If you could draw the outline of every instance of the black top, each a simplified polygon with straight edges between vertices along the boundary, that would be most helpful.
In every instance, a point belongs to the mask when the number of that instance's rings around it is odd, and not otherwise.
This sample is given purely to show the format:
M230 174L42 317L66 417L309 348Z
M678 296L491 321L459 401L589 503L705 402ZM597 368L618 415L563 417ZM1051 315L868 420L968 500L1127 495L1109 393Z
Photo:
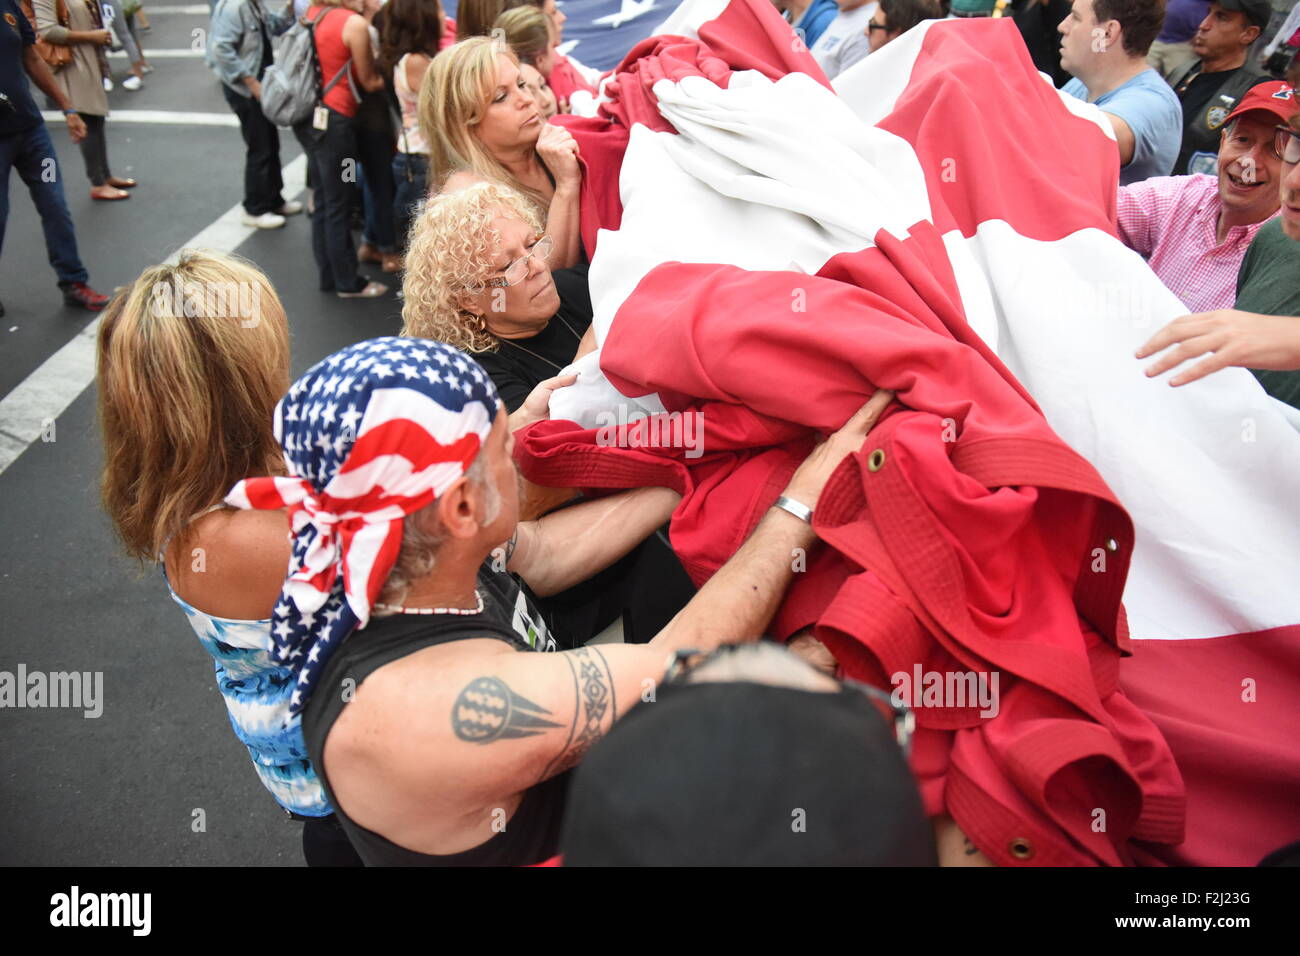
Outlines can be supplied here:
M340 806L324 768L323 751L328 734L345 707L343 680L351 678L356 689L377 669L427 647L468 639L498 639L524 652L557 650L556 644L528 596L513 575L493 571L488 561L480 568L478 584L485 610L478 615L398 615L373 619L365 629L352 632L332 654L303 713L302 727L310 759L353 847L368 866L448 866L531 865L555 856L567 788L568 774L559 775L528 789L505 829L478 846L452 855L431 855L402 847L354 822Z
M1195 173L1217 174L1217 156L1222 128L1229 114L1246 91L1257 83L1267 79L1246 65L1235 69L1210 73L1202 72L1198 61L1185 70L1171 78L1173 87L1181 102L1183 119L1183 136L1180 152L1173 169L1174 176Z
M581 339L592 322L592 309L587 283L587 265L583 263L569 269L555 270L552 274L560 300L560 308L544 329L535 336L526 339L502 340L498 350L471 354L473 358L488 372L509 412L517 410L537 384L560 373L563 368L572 362Z

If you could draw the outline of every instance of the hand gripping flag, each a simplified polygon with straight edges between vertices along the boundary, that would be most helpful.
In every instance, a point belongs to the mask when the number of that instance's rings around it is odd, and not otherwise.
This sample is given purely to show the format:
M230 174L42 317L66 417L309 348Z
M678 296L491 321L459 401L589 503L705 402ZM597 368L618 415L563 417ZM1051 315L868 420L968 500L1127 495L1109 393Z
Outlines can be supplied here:
M298 684L291 698L290 715L299 715L330 652L355 628L364 627L401 549L403 519L436 499L470 467L491 430L499 408L495 385L474 361L450 346L419 339L385 337L354 344L324 359L296 381L276 407L275 434L282 446L288 477L252 477L237 483L225 500L234 507L288 511L294 548L287 578L273 615L274 654L293 668Z

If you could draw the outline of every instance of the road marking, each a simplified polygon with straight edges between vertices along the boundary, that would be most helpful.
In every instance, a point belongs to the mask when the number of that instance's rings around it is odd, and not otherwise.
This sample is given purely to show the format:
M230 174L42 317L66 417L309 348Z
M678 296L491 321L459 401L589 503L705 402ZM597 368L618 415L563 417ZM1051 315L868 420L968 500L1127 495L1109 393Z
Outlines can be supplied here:
M201 50L195 50L191 48L159 49L151 48L145 52L149 59L164 59L179 58L184 59L201 58L206 54ZM111 52L107 54L110 58L120 58L125 59L128 55L126 50Z
M238 118L232 113L194 112L182 112L158 110L113 110L108 117L109 123L129 123L175 125L195 125L229 127L239 127ZM63 113L55 111L42 111L42 117L48 123L62 125L66 122Z
M96 341L101 317L97 315L84 329L30 374L0 401L0 475L30 446L40 439L45 431L95 379ZM183 248L203 248L230 254L257 230L241 223L242 204L237 203L176 250L166 261L174 264ZM295 158L282 169L285 200L295 197L305 189L306 155Z
M182 15L200 15L207 16L211 13L208 4L183 5L160 5L156 6L151 3L146 12L148 16L173 14Z

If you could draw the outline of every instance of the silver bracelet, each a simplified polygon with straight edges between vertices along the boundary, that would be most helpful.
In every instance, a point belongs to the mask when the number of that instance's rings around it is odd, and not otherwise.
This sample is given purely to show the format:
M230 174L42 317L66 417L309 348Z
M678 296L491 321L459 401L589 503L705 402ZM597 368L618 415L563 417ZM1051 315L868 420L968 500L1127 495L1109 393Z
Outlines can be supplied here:
M782 495L776 499L773 506L783 510L805 522L812 525L813 509L792 498Z

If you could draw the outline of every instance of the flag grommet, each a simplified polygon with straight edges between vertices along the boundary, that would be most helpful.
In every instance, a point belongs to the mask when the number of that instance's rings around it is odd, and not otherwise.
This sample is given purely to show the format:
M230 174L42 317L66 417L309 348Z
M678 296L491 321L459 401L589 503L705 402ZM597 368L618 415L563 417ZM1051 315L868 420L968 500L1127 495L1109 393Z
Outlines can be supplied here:
M870 472L878 472L884 465L886 457L883 449L875 449L870 454L868 458L867 465Z
M1010 841L1009 850L1014 857L1019 860L1030 860L1034 855L1034 849L1032 843L1028 840L1024 838L1016 838Z

